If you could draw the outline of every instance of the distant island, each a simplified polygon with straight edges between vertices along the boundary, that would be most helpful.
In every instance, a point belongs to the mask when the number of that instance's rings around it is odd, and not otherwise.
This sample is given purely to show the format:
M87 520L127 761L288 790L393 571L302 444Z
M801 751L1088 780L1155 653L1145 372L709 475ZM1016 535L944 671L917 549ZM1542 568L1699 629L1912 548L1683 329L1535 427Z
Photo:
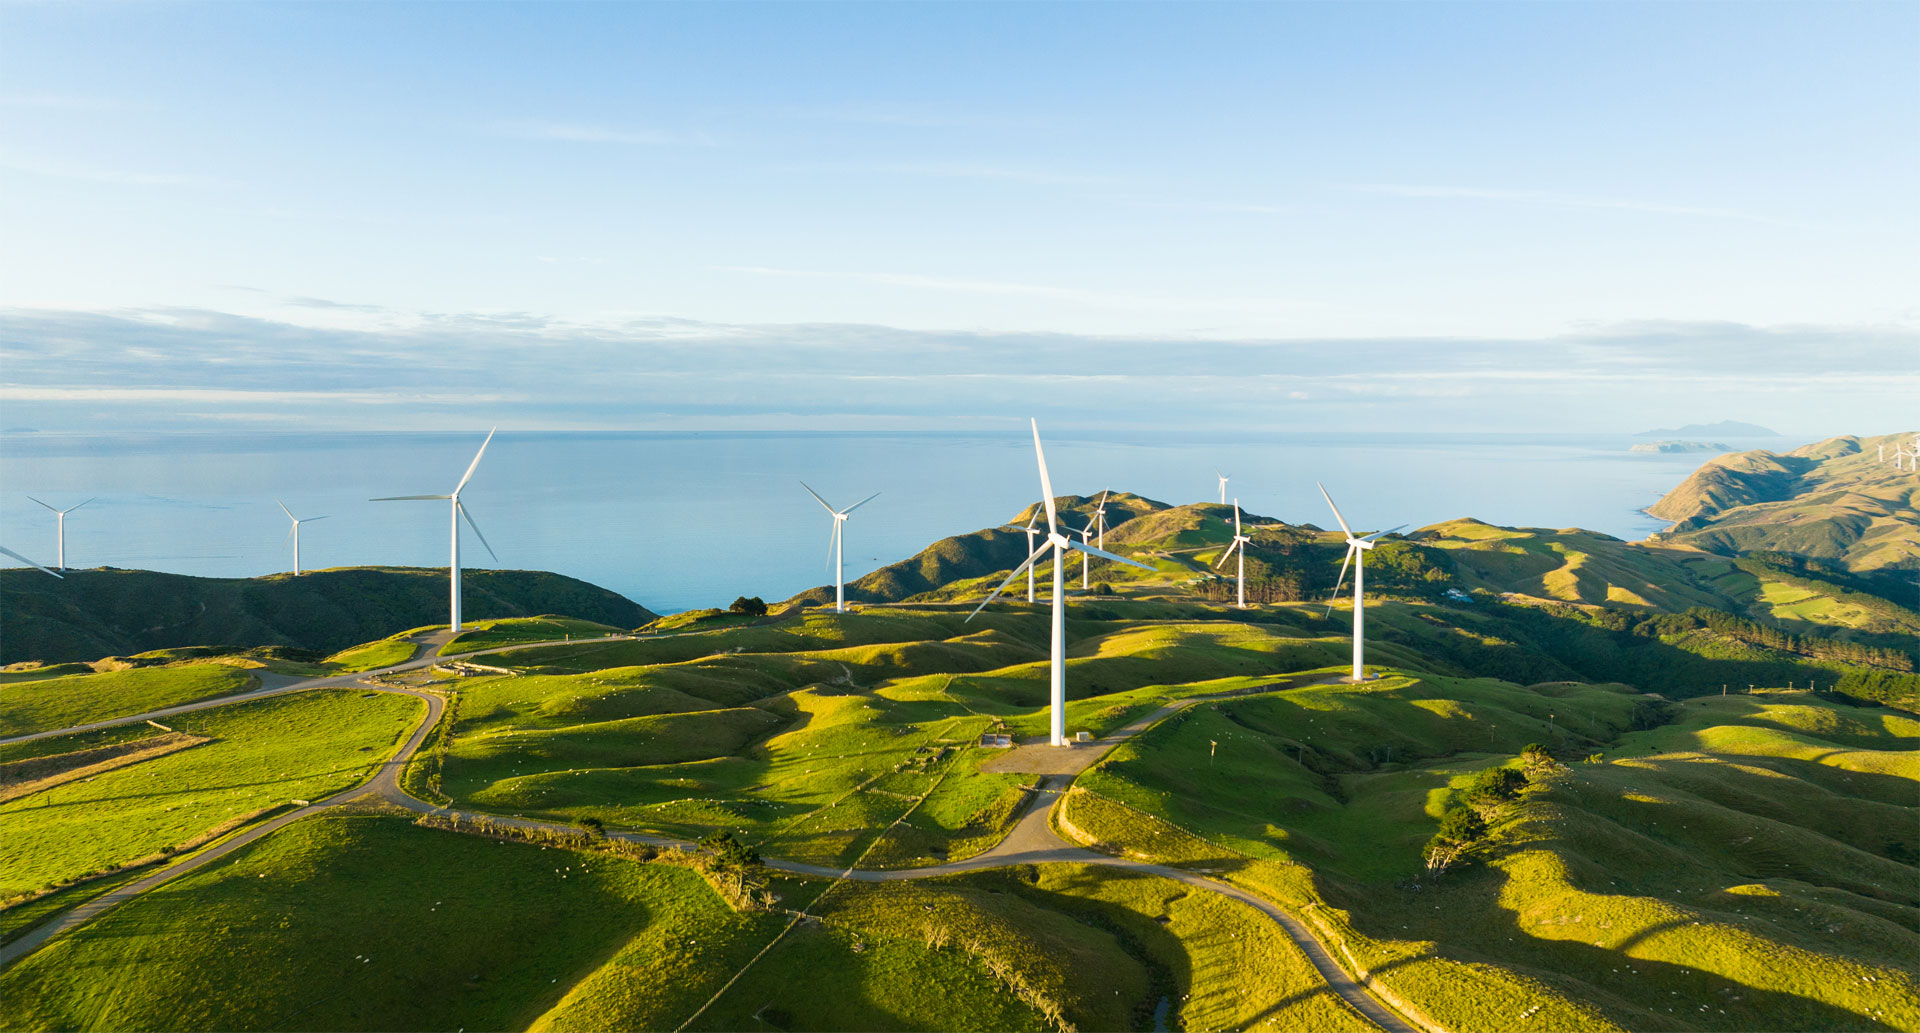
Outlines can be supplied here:
M1677 428L1656 429L1637 433L1636 437L1689 438L1709 438L1715 436L1748 437L1779 437L1778 433L1770 429L1753 424L1727 420L1712 424L1692 424Z
M1654 442L1641 443L1631 446L1630 451L1640 453L1693 453L1700 452L1727 453L1735 450L1724 443L1680 440L1662 440Z

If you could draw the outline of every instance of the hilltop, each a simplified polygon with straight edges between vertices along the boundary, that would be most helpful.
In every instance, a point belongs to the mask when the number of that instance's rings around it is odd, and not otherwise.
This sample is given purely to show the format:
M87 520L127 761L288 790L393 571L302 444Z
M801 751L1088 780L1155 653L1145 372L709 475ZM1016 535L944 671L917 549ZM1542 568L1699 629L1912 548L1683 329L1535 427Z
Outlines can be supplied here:
M1022 563L1029 551L1025 531L998 527L940 539L913 556L882 567L844 585L848 602L877 603L899 602L998 571L1004 572ZM1171 508L1164 503L1123 492L1109 495L1106 505L1108 536L1111 541L1115 528L1138 516ZM1092 519L1099 496L1068 495L1055 498L1056 517L1063 529L1084 527ZM835 596L832 583L803 591L787 600L788 604L831 604ZM1041 504L1034 503L1009 520L1009 527L1024 528ZM1045 527L1044 514L1040 514L1039 527Z
M1834 562L1850 571L1868 572L1909 565L1920 548L1920 479L1910 470L1895 470L1891 458L1894 447L1912 442L1913 432L1873 437L1840 436L1783 453L1756 450L1715 457L1646 511L1675 525L1654 539L1661 543L1685 545L1724 556L1769 551ZM1889 459L1879 459L1882 445Z
M152 571L107 568L67 571L63 581L28 568L0 569L0 613L4 613L4 635L0 637L0 664L34 659L53 664L186 646L282 646L327 653L447 619L447 581L444 569L351 567L242 579L197 577ZM564 575L540 571L468 570L463 571L463 604L475 619L557 613L618 627L637 627L657 616L616 593Z

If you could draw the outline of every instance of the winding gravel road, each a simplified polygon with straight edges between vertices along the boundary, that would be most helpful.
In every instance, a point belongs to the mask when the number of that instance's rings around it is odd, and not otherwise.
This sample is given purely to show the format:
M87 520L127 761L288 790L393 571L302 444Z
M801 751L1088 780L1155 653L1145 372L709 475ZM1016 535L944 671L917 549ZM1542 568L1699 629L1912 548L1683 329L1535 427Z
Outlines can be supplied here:
M1387 1033L1423 1033L1350 976L1306 925L1273 902L1238 887L1186 870L1097 852L1062 839L1052 828L1051 812L1076 777L1116 745L1189 706L1234 696L1285 688L1303 681L1175 701L1098 741L1065 749L1025 746L992 763L1001 771L1036 765L1043 772L1013 828L998 844L977 856L933 866L893 870L844 869L777 859L764 861L769 868L794 874L869 882L922 879L1019 864L1072 863L1121 868L1182 882L1245 903L1271 918L1298 947L1334 993ZM441 632L419 638L414 656L401 664L366 672L297 681L110 720L0 740L0 745L130 724L291 692L337 687L354 687L413 696L427 702L428 714L405 742L362 784L268 820L138 880L78 906L0 946L1 969L49 941L150 890L199 869L295 821L343 807L385 803L423 814L439 814L532 830L578 832L574 825L434 806L405 793L398 778L442 716L447 702L440 694L362 680L420 669L436 664L520 649L649 638L637 635L514 644L449 656L435 655L451 635ZM689 846L685 841L641 833L610 831L610 837L663 847Z

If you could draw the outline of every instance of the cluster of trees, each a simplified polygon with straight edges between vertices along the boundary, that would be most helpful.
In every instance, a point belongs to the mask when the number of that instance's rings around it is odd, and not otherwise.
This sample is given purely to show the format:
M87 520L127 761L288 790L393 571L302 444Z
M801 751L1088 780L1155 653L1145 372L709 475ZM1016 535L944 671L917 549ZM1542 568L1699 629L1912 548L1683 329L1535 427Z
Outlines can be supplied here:
M1522 770L1501 766L1479 771L1465 788L1455 793L1441 817L1439 829L1426 845L1423 854L1428 873L1437 877L1459 862L1472 847L1484 839L1491 825L1518 797L1531 780ZM1530 768L1553 763L1544 746L1531 743L1521 755Z
M1889 668L1870 668L1773 649L1722 634L1691 636L1684 633L1708 628L1700 613L1714 613L1719 626L1732 628L1740 618L1705 610L1690 614L1657 614L1604 607L1584 608L1561 604L1523 605L1487 599L1471 612L1455 611L1442 618L1427 614L1433 633L1416 625L1370 629L1377 639L1406 645L1462 674L1496 677L1524 684L1556 680L1617 681L1680 698L1719 693L1722 684L1783 686L1813 679L1846 695L1912 709L1920 708L1920 675ZM1453 626L1470 634L1450 633Z
M1613 621L1628 620L1633 634L1660 637L1704 629L1716 635L1755 646L1815 658L1912 673L1916 666L1912 654L1900 649L1874 647L1850 641L1814 636L1803 636L1725 612L1702 607L1693 607L1681 614L1615 616L1619 611L1606 611Z
M754 616L766 616L769 606L760 596L750 597L740 596L730 604L728 609L730 613Z
M1313 588L1314 580L1303 570L1285 570L1258 576L1249 575L1246 581L1246 600L1251 603L1301 602L1316 595ZM1238 598L1237 580L1231 577L1210 579L1200 584L1197 594L1210 601L1232 601Z
M694 855L693 864L716 890L738 910L751 910L762 907L770 908L777 900L769 888L769 879L758 851L739 841L730 832L716 831L699 842L705 853Z

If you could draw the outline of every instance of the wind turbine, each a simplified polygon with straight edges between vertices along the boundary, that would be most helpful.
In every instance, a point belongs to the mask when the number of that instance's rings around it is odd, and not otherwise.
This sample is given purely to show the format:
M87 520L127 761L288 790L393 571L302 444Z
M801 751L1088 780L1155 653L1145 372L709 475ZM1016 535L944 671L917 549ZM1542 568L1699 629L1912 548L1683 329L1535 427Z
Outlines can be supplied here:
M1238 582L1237 603L1238 608L1245 608L1244 561L1244 546L1252 540L1241 532L1240 509L1236 498L1233 503L1234 507L1234 523L1235 533L1231 544L1221 555L1214 565L1216 569L1230 556L1238 555L1238 563L1237 578Z
M1226 504L1227 500L1226 490L1230 477L1217 469L1216 474L1219 482L1220 504Z
M1031 421L1044 504L1049 524L1046 541L1031 553L968 617L969 621L1003 592L1012 581L1049 551L1053 552L1053 597L1051 627L1050 700L1050 743L1056 746L1068 745L1064 725L1065 691L1065 617L1062 555L1070 549L1150 570L1149 566L1084 543L1075 543L1059 529L1053 492L1036 421Z
M64 579L62 574L43 566L12 550L0 546L0 552L12 558L57 578Z
M804 489L818 501L834 518L829 544L829 558L835 569L836 612L845 612L844 592L843 532L845 522L851 512L878 496L879 491L844 510L836 510L808 486L801 482Z
M1344 581L1348 564L1352 563L1355 577L1352 644L1352 682L1364 682L1363 647L1363 632L1364 610L1363 583L1364 553L1372 549L1380 536L1397 530L1407 525L1356 537L1324 487L1316 482L1330 506L1336 519L1346 536L1347 552L1334 593L1335 600ZM1328 610L1330 614L1333 603L1330 599Z
M56 567L63 572L66 568L64 558L64 520L66 515L96 500L92 498L65 510L58 509L28 495L29 499L55 513L57 517L57 554Z
M1105 504L1109 495L1109 490L1104 490L1097 504L1095 512L1095 521L1097 525L1097 535L1095 544L1104 549L1105 513Z
M460 521L464 519L496 562L498 558L460 501L460 494L474 473L498 427L491 430L468 468L451 494L443 495L423 495L376 498L371 501L445 500L451 502L450 600L450 628L456 633L462 630L461 592L460 587Z
M300 565L300 556L299 533L301 523L316 520L327 519L327 516L300 518L295 517L280 500L276 498L276 503L290 519L292 526L288 537L293 545L293 576L299 576L301 572Z
M1040 506L1036 506L1028 523L1023 529L1012 525L1004 525L1007 529L1021 531L1026 534L1030 553L1035 549L1034 539L1038 532L1036 526L1038 518L1042 510ZM1034 571L1030 564L1027 571L1027 600L1030 604L1035 601Z

